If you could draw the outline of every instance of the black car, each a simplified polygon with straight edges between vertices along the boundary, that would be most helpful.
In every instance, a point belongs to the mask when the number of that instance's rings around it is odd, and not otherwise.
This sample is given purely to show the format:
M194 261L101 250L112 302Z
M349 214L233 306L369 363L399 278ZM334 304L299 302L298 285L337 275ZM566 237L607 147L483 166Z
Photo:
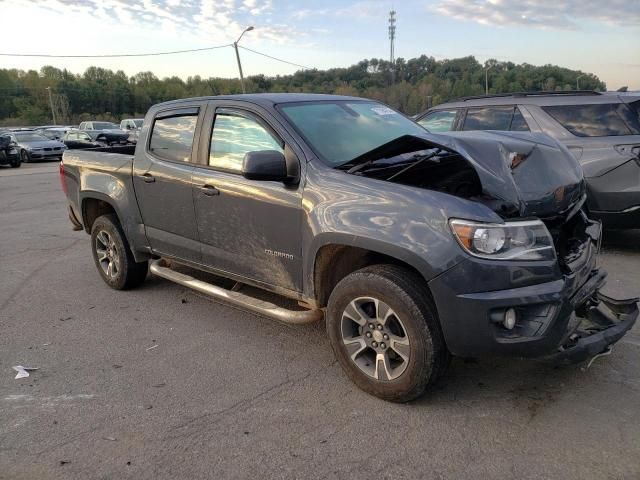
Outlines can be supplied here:
M0 132L0 165L8 165L13 168L17 168L21 166L21 161L20 156L18 152L17 144L13 141L11 135L7 132Z
M79 131L72 131L67 133L66 133L62 139L63 143L67 146L68 149L87 149L101 147L104 145L99 143L92 138L87 132Z
M128 143L129 132L120 129L117 125L110 122L94 121L88 121L80 123L79 130L84 132L91 136L93 140L105 145L127 144Z

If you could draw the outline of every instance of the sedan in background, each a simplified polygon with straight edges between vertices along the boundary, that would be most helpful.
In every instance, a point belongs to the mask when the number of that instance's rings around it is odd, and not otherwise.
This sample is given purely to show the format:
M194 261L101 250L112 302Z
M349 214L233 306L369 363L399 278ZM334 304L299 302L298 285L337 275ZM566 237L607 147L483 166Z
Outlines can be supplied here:
M61 142L57 140L52 140L38 133L31 131L15 131L10 134L13 141L17 146L20 156L21 161L26 163L35 160L55 160L60 161L64 152L67 147Z

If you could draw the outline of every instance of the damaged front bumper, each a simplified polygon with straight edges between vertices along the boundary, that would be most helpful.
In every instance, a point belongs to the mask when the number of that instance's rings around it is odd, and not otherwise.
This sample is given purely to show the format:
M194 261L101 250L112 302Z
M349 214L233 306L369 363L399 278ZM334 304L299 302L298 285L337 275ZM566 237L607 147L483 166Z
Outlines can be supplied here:
M616 300L601 294L600 290L605 284L606 272L596 267L596 255L600 240L600 229L597 223L584 219L584 228L580 230L587 240L579 242L579 247L566 254L563 268L556 262L499 262L470 258L432 280L429 285L437 307L445 340L452 354L462 356L476 356L493 354L543 358L563 363L580 362L605 351L633 326L638 316L638 299ZM505 328L503 321L508 310L515 311L517 320L513 328ZM480 292L473 289L482 288Z
M594 295L581 305L570 321L566 338L559 347L557 352L546 357L549 361L560 363L576 363L584 361L606 351L632 328L638 318L638 298L619 300L613 299L597 291Z

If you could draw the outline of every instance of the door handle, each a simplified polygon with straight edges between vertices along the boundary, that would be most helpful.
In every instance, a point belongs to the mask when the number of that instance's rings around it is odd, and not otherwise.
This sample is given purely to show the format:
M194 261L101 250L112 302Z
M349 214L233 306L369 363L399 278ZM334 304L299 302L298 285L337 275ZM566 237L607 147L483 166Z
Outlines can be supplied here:
M220 194L220 191L216 188L214 186L206 184L200 187L199 186L200 191L205 195L210 196L215 196Z
M146 183L151 183L155 182L155 177L148 173L144 173L146 174L138 175L138 177L143 181Z

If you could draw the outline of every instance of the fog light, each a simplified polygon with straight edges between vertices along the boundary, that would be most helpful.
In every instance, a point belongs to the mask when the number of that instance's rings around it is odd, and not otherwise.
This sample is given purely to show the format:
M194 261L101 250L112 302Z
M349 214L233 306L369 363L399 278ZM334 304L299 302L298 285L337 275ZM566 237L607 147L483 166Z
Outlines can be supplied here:
M510 308L508 309L507 309L504 316L503 325L506 329L511 330L515 327L516 321L516 313L515 309L511 308Z

